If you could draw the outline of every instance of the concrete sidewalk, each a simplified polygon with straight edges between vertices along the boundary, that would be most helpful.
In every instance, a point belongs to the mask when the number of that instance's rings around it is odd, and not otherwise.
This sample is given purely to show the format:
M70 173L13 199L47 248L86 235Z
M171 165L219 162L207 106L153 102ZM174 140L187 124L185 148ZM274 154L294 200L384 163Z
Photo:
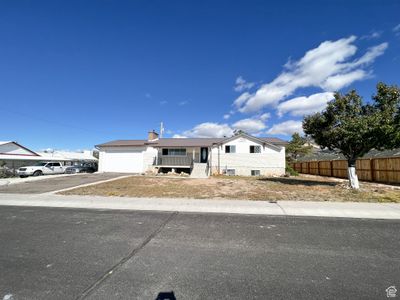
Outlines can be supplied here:
M31 206L54 207L76 208L99 209L128 210L157 211L168 211L212 213L247 214L289 216L341 217L346 218L387 219L400 219L400 204L390 203L323 202L289 201L281 201L274 203L263 201L206 199L158 198L138 198L87 196L71 196L44 194L29 195L15 194L0 194L0 205L15 206Z

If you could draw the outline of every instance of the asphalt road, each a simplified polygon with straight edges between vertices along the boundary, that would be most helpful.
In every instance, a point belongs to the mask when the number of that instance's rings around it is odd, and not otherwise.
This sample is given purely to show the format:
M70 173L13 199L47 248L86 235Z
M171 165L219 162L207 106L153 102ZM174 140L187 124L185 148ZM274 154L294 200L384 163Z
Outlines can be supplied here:
M10 207L0 207L0 299L155 299L161 293L174 293L176 299L387 299L385 289L392 285L400 287L400 221L307 218L235 215L172 213L125 211L108 211L73 209Z
M4 186L0 186L0 193L7 193L30 194L37 194L49 192L59 190L76 186L83 184L93 183L99 181L115 178L127 174L113 173L95 173L93 174L80 174L72 176L54 176L54 178L47 178L42 180L25 182Z

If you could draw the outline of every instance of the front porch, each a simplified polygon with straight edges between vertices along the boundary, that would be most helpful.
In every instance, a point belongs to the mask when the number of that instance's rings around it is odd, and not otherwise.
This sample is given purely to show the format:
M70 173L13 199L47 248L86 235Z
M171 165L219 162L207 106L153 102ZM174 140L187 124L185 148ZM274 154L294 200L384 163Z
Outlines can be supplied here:
M157 155L154 159L153 166L161 168L193 168L194 163L208 163L210 150L209 147L198 147L194 148L162 148L158 149Z

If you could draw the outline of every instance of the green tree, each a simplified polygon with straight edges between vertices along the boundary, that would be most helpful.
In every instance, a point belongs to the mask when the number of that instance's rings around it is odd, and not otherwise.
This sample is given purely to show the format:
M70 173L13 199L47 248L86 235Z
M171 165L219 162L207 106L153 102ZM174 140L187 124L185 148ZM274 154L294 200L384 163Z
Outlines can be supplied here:
M246 132L240 129L235 129L233 132L233 136L236 136L242 134L248 134Z
M297 132L292 135L292 139L289 142L286 148L286 156L288 161L294 161L298 159L298 158L310 153L312 148L312 146L308 146L306 145L307 141L305 137L299 136L301 135Z
M344 95L335 92L335 99L331 101L323 112L305 117L303 124L304 132L309 135L323 148L327 148L331 150L337 150L345 156L348 162L348 174L350 186L357 189L359 188L358 179L355 171L356 160L364 155L372 149L392 149L396 147L400 147L400 89L396 86L389 86L382 83L378 83L376 95L372 97L371 103L363 104L362 99L354 90Z

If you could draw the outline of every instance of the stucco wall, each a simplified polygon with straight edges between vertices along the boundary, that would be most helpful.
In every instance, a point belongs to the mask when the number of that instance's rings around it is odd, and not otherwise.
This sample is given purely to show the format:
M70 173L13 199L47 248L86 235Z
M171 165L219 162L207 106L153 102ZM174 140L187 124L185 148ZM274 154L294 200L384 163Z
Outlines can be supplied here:
M147 147L147 148L143 153L143 171L146 172L147 170L151 170L154 160L157 155L158 150L155 148L151 147Z

